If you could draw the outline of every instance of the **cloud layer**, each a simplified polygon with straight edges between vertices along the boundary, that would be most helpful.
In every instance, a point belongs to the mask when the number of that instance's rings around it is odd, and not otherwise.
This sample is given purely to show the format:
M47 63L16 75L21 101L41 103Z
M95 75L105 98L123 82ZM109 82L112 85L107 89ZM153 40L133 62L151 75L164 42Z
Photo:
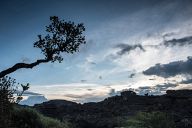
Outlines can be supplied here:
M186 61L179 61L171 62L167 64L156 64L156 65L149 68L147 70L143 71L143 74L148 75L155 75L160 76L165 78L177 76L175 75L183 75L181 74L188 75L192 75L192 57L188 57Z

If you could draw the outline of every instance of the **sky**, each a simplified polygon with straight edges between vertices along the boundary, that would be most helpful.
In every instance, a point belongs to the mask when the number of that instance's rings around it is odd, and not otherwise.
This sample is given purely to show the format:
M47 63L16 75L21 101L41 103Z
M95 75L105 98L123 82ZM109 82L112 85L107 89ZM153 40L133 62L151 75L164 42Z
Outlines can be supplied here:
M41 34L46 35L45 26L49 24L49 16L56 16L66 21L73 21L76 23L83 23L86 29L84 33L86 40L86 44L80 46L79 52L72 54L63 53L64 61L61 63L52 63L42 64L32 69L21 69L9 75L14 78L20 83L30 83L30 88L26 96L31 97L41 97L41 99L64 99L82 103L94 101L100 101L107 97L119 94L120 90L132 88L139 94L143 94L147 93L154 94L163 94L168 89L190 89L192 84L192 7L192 0L124 0L36 0L30 1L22 0L0 0L0 56L1 60L0 67L1 71L14 65L19 62L30 63L43 57L40 50L33 47L33 43L38 40L37 35Z

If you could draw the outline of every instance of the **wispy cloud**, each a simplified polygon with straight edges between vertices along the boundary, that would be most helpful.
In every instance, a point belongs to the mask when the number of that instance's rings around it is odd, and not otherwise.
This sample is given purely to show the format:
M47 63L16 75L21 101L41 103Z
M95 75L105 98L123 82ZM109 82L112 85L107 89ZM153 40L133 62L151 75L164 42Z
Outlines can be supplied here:
M183 46L190 45L192 44L192 36L187 36L186 37L178 38L180 39L175 39L175 38L170 40L166 40L160 45L163 45L167 47L179 46Z
M133 50L135 50L137 48L144 52L145 50L141 44L130 45L128 44L119 44L115 46L117 47L115 48L119 48L120 50L116 53L119 55L123 55L132 51Z

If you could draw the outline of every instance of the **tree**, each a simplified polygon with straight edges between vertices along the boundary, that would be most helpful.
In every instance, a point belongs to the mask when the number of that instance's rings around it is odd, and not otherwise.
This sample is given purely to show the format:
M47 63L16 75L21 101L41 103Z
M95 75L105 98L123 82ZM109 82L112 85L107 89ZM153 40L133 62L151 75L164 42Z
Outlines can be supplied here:
M25 91L29 88L29 84L28 83L25 85L21 84L22 90L21 91L20 93L18 90L18 85L20 85L20 84L16 85L15 86L16 82L15 79L14 79L10 77L6 76L7 77L0 78L0 128L3 127L3 128L10 127L11 123L10 119L11 115L11 111L14 103L19 103L20 100L22 100L22 95L24 92ZM13 96L16 95L18 96Z
M20 93L17 93L17 97L16 99L14 95L17 90L17 88L15 85L15 79L13 79L7 76L9 74L23 68L32 68L42 63L53 62L58 61L60 64L63 60L63 58L61 54L62 53L69 53L73 54L73 53L78 51L81 44L85 44L86 43L85 38L86 37L82 35L85 30L83 23L75 25L74 22L67 22L63 20L60 20L57 16L53 16L49 18L51 22L50 25L46 26L46 32L48 33L46 36L38 35L38 40L34 43L34 47L40 49L44 56L44 58L42 59L36 60L35 62L31 63L17 63L11 67L7 69L0 72L0 128L1 128L1 126L4 128L9 127L8 124L10 121L9 119L10 115L10 111L13 103L18 103L21 99L22 101L22 94L29 88L29 84L25 85L21 84L22 90Z
M86 37L82 35L85 30L85 28L83 24L82 23L80 24L75 25L74 22L68 21L70 22L65 22L64 20L60 20L58 17L54 16L53 16L51 17L50 18L51 24L48 26L46 26L46 32L48 33L46 36L38 35L38 41L35 42L34 45L35 48L39 48L43 54L44 54L45 58L34 61L36 62L30 63L17 63L11 67L7 69L0 72L0 78L1 78L19 69L24 68L32 68L42 63L52 62L59 61L57 62L62 62L63 58L60 54L65 52L68 53L73 53L78 51L81 44L85 44L86 43L85 38Z
M11 103L13 102L14 98L13 99L13 94L15 90L13 87L14 87L15 82L16 81L12 79L7 77L2 77L4 78L0 78L0 127L6 127L7 123L9 126L10 122L9 119L8 119L10 115L10 111L12 106Z

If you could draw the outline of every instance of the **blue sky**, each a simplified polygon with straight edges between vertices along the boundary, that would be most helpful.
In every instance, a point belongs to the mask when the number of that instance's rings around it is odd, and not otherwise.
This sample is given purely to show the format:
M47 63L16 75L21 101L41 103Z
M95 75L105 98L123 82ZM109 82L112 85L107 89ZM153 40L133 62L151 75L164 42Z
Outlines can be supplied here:
M51 63L39 65L33 69L21 69L9 75L17 79L17 82L24 83L30 83L31 87L29 91L36 92L44 95L49 99L66 99L79 102L96 101L103 99L113 93L117 94L121 89L134 88L141 93L141 87L148 87L144 91L159 94L162 88L157 88L156 85L163 85L160 87L175 88L190 88L191 83L183 84L183 81L187 81L192 80L191 61L186 58L192 55L192 38L191 40L192 32L192 2L189 0L165 0L161 1L157 0L143 0L139 1L129 0L99 0L95 1L85 0L36 0L30 1L10 0L8 1L2 0L0 6L0 27L0 58L1 56L0 70L4 70L18 62L22 62L29 63L43 57L38 49L33 48L33 44L37 39L37 34L45 34L45 26L49 24L49 17L55 15L67 21L71 20L77 23L84 23L86 29L85 33L87 44L81 46L79 52L72 55L67 54L63 54L64 58L63 63ZM155 64L160 64L160 67L174 68L169 66L172 62L178 64L182 67L183 63L189 63L188 73L182 72L183 68L173 76L162 75L162 68L157 68ZM172 70L164 70L163 74L167 73ZM153 69L159 69L159 70L152 72ZM149 71L151 72L143 73L143 71Z

